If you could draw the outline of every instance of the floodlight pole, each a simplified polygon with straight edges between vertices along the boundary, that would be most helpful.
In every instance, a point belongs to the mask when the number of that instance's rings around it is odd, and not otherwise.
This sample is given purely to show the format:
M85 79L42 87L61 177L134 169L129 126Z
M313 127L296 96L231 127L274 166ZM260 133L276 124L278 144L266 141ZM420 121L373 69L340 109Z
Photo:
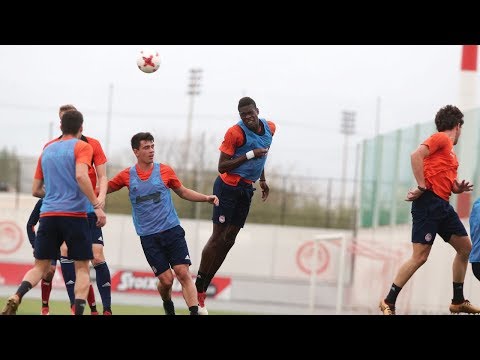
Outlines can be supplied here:
M189 159L191 143L191 132L193 115L194 103L194 97L200 94L200 83L201 75L203 70L200 68L191 68L190 71L190 81L188 85L189 89L187 93L190 97L189 109L188 114L187 120L186 137L185 152L184 159L186 168L190 163L190 159Z
M342 111L342 119L340 132L345 135L344 138L343 161L342 170L342 180L341 178L342 185L342 189L341 194L342 198L341 205L343 206L345 201L345 197L347 169L348 149L348 144L349 136L355 134L355 117L356 113L352 111Z

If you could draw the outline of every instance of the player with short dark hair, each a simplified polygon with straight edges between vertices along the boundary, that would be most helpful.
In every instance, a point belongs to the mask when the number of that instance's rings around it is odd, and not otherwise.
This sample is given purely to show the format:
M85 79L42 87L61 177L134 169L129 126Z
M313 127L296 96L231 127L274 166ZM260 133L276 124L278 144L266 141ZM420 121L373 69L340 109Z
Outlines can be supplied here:
M239 232L244 225L248 215L255 188L252 186L258 179L262 192L262 201L266 200L269 194L264 168L269 150L276 127L274 123L258 117L259 111L254 100L249 97L244 97L239 100L238 109L241 120L227 130L220 148L220 155L218 163L218 170L220 174L216 179L213 186L213 193L218 196L221 206L213 208L213 232L203 249L199 268L196 280L196 286L198 294L199 314L204 315L208 314L205 304L206 292L209 285L232 247Z
M146 258L153 272L158 279L157 289L163 301L163 305L166 315L175 315L174 303L171 298L172 287L174 279L172 269L181 285L183 296L191 315L198 315L197 292L189 268L191 262L184 231L181 225L171 197L170 189L183 199L195 202L207 202L218 206L218 198L214 195L205 195L183 186L171 167L165 164L154 162L154 137L149 132L142 132L134 135L131 139L131 147L137 159L137 164L121 171L108 182L108 193L117 191L126 186L129 190L129 197L132 207L132 215L135 228L140 240Z
M36 235L34 251L35 261L34 267L25 274L21 283L16 292L8 298L1 315L15 315L24 295L40 282L44 274L48 272L52 260L57 257L61 244L65 241L69 249L69 255L75 262L76 281L75 286L75 315L83 315L90 282L89 263L93 256L86 210L91 204L97 217L97 227L103 227L106 222L106 216L95 193L88 175L88 170L91 165L93 151L92 146L78 139L83 129L83 115L77 111L70 111L63 115L61 127L62 133L61 139L46 146L39 158L32 187L32 195L43 199L40 211L39 227Z
M457 143L461 134L464 122L463 114L456 106L448 105L440 108L435 117L435 123L438 131L420 144L418 148L411 154L411 163L414 176L418 185L408 191L406 201L412 201L412 255L407 261L403 263L397 273L386 297L380 301L379 308L384 315L396 315L395 305L398 294L412 276L427 260L437 233L442 239L453 247L456 252L452 265L453 279L453 298L449 307L450 313L480 313L480 309L464 298L463 287L470 252L472 247L471 242L466 230L457 213L448 201L452 193L458 194L472 190L473 185L463 179L460 183L457 178L458 161L453 148Z
M94 257L92 263L96 273L96 281L98 290L102 299L103 311L103 315L112 315L111 302L111 276L109 268L106 262L103 249L104 245L102 229L95 225L97 218L91 206L87 211ZM106 165L107 159L100 143L97 139L83 135L83 132L80 136L81 140L90 144L93 149L93 157L91 166L89 169L89 177L95 190L96 190L101 205L104 209L108 180L106 170ZM68 249L64 243L61 248L61 254L60 263L64 280L70 300L73 301L73 291L75 283L75 274L74 263L68 256ZM62 116L70 111L77 111L76 107L71 104L67 104L59 106L59 117L62 123ZM94 293L92 288L89 295L89 304L95 304ZM45 293L41 298L45 298L48 303L48 298ZM60 140L58 137L47 144ZM97 313L96 308L94 308L93 314ZM49 311L45 309L41 311ZM72 306L72 313L74 311Z

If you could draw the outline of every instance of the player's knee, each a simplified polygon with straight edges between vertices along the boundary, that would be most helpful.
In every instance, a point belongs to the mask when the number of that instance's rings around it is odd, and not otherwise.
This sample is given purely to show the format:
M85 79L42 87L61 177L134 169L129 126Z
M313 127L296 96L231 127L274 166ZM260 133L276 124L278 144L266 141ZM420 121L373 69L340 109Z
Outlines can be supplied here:
M97 265L105 262L105 257L103 251L103 247L95 247L95 245L93 249L93 253L94 259L93 257L92 262L93 266L95 266Z
M158 276L159 282L157 286L160 290L161 287L166 288L170 288L173 286L173 282L174 280L173 275L170 270L169 268L168 270Z
M472 246L471 241L466 241L462 247L459 251L459 254L463 257L464 257L468 258L472 249Z
M157 287L159 290L164 289L170 289L173 285L173 279L160 278L158 283Z
M55 269L50 268L44 275L43 280L47 282L51 282L53 278L55 273Z
M428 253L424 253L414 258L414 259L418 267L421 266L427 262L429 255Z
M186 279L190 279L191 277L191 275L188 268L188 265L184 265L186 266L176 266L174 269L175 274L179 281L183 281Z
M92 260L92 265L95 266L96 266L105 262L105 260L104 256L98 256L94 254L94 258Z

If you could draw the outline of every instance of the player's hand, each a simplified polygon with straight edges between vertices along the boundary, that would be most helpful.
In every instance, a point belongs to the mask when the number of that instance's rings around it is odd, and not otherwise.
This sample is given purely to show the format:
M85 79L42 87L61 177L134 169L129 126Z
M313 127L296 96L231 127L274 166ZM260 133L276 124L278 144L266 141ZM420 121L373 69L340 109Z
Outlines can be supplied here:
M264 156L266 156L268 153L269 148L258 148L253 150L255 157L258 158Z
M452 192L457 193L459 193L471 191L473 190L473 184L471 184L463 179L461 183L459 183L455 178L453 185Z
M405 199L405 201L412 201L418 199L424 192L419 189L416 187L412 189L409 189L409 190Z
M262 201L264 201L268 198L269 192L269 188L266 182L267 181L261 181L260 184L260 186L262 190Z
M99 207L100 208L94 209L97 219L96 226L99 227L103 227L106 223L106 215L103 209Z
M98 196L97 199L99 203L98 207L101 207L99 208L104 209L105 205L106 197L105 195L101 196Z
M207 195L207 202L211 204L215 204L213 205L218 206L219 204L219 200L217 196L215 195Z

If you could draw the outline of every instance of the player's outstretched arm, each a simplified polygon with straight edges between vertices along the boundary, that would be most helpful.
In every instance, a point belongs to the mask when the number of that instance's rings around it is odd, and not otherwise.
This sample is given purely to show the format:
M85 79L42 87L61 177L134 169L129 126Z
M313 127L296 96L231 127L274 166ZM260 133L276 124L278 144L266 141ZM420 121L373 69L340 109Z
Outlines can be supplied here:
M216 195L208 195L202 194L191 189L187 188L182 185L178 188L172 188L172 189L177 195L183 199L194 202L207 202L216 206L218 206L219 202L219 200Z

